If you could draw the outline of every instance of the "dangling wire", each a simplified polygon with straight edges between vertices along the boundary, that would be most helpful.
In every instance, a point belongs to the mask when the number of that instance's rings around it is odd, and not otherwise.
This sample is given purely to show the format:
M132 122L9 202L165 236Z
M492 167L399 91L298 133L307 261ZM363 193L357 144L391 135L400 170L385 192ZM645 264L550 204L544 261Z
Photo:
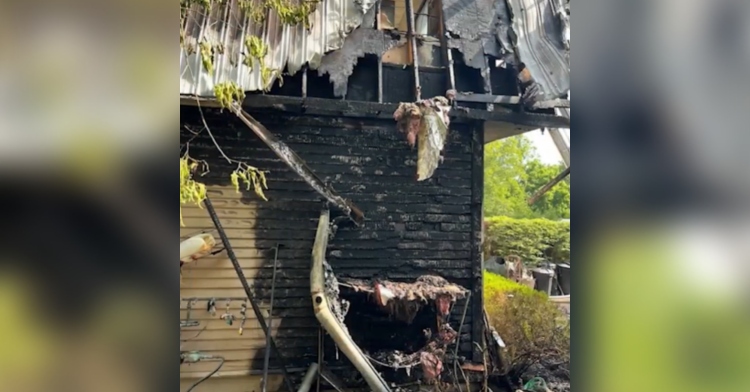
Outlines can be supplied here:
M222 357L214 357L214 358L219 360L220 362L218 367L210 373L192 385L186 392L191 392L194 388L214 375L218 372L223 365L225 361L226 360Z

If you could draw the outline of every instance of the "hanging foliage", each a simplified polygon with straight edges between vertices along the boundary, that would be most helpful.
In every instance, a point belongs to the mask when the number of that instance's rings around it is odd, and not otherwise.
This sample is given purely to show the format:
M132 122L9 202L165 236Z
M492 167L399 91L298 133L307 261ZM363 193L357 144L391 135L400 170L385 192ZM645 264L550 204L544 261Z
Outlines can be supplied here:
M186 153L180 160L180 225L184 226L182 214L182 205L187 204L194 204L201 208L204 200L206 199L207 193L205 184L195 181L193 177L201 168L203 173L208 172L208 167L207 163L190 158Z
M244 186L247 191L253 189L256 194L265 201L268 201L264 193L264 189L267 190L267 185L265 173L255 167L244 164L240 164L236 170L232 173L230 177L232 185L234 186L237 193L241 193L240 186Z
M207 196L207 190L206 185L195 180L195 175L205 175L209 170L208 164L204 161L195 160L186 154L180 158L180 226L184 226L182 211L182 206L190 204L195 205L202 209L203 203ZM238 161L238 167L230 174L230 180L237 193L242 193L241 186L248 191L253 190L263 201L268 201L264 191L268 189L265 173L259 169Z
M199 45L200 56L203 66L209 74L213 74L213 58L214 50L212 46L206 41L201 41Z
M315 11L320 0L301 0L297 5L291 0L264 0L267 7L274 10L278 15L281 22L287 25L296 25L302 23L306 30L311 28L309 19L309 15Z
M241 102L244 100L245 96L244 92L236 83L232 82L225 82L214 85L214 93L219 103L222 108L229 108L234 101Z

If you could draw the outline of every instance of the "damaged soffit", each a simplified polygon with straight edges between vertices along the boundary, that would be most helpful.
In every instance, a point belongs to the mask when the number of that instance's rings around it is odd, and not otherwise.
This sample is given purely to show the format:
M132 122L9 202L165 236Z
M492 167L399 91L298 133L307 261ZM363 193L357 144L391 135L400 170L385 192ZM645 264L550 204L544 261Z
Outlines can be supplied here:
M493 56L505 64L516 65L520 62L524 63L535 80L540 86L546 99L554 99L564 96L570 89L569 55L570 43L570 0L443 0L443 10L446 28L449 33L449 44L463 54L466 64L474 68L482 69L486 66L485 55Z
M323 57L317 70L318 74L322 75L327 73L333 86L335 96L342 97L347 94L348 78L353 74L354 68L359 59L368 54L373 54L381 56L390 49L407 41L396 34L392 35L382 30L375 30L375 7L372 7L363 18L361 26L353 31L345 39L339 50L328 53Z
M233 82L246 91L258 91L269 87L282 72L297 73L307 62L312 69L318 68L325 53L339 49L344 45L344 40L353 30L361 25L365 14L374 7L376 0L321 0L309 17L310 30L301 24L293 25L283 24L275 11L268 11L265 21L258 23L241 9L241 5L245 0L227 0L222 2L212 1L208 11L198 2L191 2L182 26L180 56L180 94L202 96L214 96L213 88L218 83ZM264 82L260 66L251 68L243 63L246 55L245 40L249 36L258 36L268 49L263 63L271 73ZM213 72L207 72L203 65L199 45L204 42L214 48ZM258 7L262 7L264 0L250 0Z

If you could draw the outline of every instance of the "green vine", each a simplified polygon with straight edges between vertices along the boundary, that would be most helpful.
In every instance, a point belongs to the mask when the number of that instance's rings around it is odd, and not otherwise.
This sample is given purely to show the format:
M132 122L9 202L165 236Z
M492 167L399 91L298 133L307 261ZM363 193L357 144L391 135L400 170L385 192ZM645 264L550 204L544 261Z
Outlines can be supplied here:
M243 63L251 69L254 69L256 59L260 65L261 69L265 68L265 57L268 53L268 46L259 37L252 35L245 36L244 42L246 53Z
M296 25L302 23L306 29L310 29L311 27L309 19L309 15L315 11L320 0L301 0L298 5L293 2L295 0L264 0L266 7L274 10L278 15L281 22L288 25Z
M180 159L180 227L185 226L182 214L182 206L188 204L193 204L202 209L203 203L207 197L207 190L206 185L194 179L197 174L204 175L209 171L208 163L191 158L186 152ZM239 166L230 174L230 180L237 193L241 193L240 186L244 186L247 191L252 190L262 199L267 202L268 200L263 191L268 189L265 173L256 167L248 165L242 162L237 162ZM232 163L237 161L230 160Z
M202 202L206 199L207 193L205 184L195 181L193 177L198 170L202 168L204 175L208 170L208 166L207 162L195 160L186 154L180 160L180 225L184 226L182 214L182 205L187 204L194 204L202 209Z
M203 41L199 43L199 50L203 66L209 74L213 74L213 62L214 48L207 41Z
M253 189L256 194L265 201L268 201L263 191L265 188L267 191L267 183L265 173L257 168L243 163L240 163L235 171L233 171L229 178L237 193L241 193L240 186L244 185L247 191Z
M298 3L294 0L258 0L257 3L253 0L239 0L239 8L252 20L257 23L264 23L268 10L274 10L283 24L290 25L296 25L302 23L306 29L310 29L311 25L309 19L310 14L316 10L318 3L322 0L302 0Z
M229 108L234 101L241 102L245 99L245 95L244 91L240 88L233 82L226 82L214 85L214 92L217 99L222 108Z
M267 8L263 2L263 0L258 0L259 5L255 5L256 1L252 0L239 0L238 3L240 9L254 22L260 24L264 22L266 18L266 14Z
M247 35L244 42L246 53L243 63L251 69L251 72L254 69L256 62L260 65L260 73L263 86L263 90L268 91L270 88L271 80L274 75L280 76L279 70L269 68L265 64L265 58L268 53L268 45L259 37L252 35ZM280 83L284 83L280 77Z

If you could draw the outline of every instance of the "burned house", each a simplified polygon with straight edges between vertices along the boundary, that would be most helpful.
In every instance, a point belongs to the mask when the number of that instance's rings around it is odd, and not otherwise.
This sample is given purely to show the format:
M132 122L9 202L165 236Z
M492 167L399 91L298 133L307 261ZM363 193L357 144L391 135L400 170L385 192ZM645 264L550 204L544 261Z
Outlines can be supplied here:
M565 1L487 0L326 0L309 2L257 0L184 0L181 15L180 98L181 110L180 155L190 159L193 180L205 185L205 202L181 204L181 391L208 377L195 390L237 391L299 389L311 364L317 364L325 388L340 386L394 391L401 384L465 382L460 369L485 369L482 264L483 147L486 142L540 128L569 128L569 119L560 111L568 108L569 7ZM183 246L197 245L183 257Z

